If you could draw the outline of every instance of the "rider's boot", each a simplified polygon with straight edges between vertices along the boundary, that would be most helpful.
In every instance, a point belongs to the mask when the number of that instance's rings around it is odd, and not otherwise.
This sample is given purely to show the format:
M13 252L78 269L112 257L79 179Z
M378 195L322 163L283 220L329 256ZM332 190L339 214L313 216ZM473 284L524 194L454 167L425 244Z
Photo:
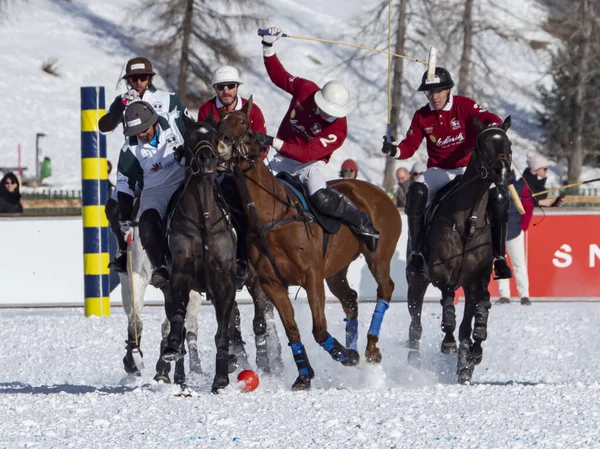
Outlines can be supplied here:
M370 252L374 252L377 248L379 237L379 231L376 230L369 216L365 213L359 210L351 200L342 194L329 188L323 188L311 195L310 199L313 205L323 214L340 219L345 224L349 226L364 242Z
M492 240L494 279L510 279L513 275L506 259L506 239L509 211L509 205L508 194L505 188L496 187L489 190L488 206L491 222Z
M428 196L428 188L423 182L413 182L409 188L406 198L406 205L405 209L409 230L409 253L407 261L406 272L407 276L415 276L424 274L425 268L425 262L423 254L424 228L424 217Z
M126 272L127 255L126 251L127 245L120 230L119 219L119 211L118 202L114 199L110 198L105 205L105 211L107 219L110 225L110 228L117 240L119 248L115 255L114 259L109 263L108 268L111 270L118 272Z
M141 241L144 248L153 267L150 284L157 288L163 288L169 281L170 277L170 273L166 263L166 258L165 241L162 229L162 221L160 215L156 209L148 209L142 214L139 221L139 229Z

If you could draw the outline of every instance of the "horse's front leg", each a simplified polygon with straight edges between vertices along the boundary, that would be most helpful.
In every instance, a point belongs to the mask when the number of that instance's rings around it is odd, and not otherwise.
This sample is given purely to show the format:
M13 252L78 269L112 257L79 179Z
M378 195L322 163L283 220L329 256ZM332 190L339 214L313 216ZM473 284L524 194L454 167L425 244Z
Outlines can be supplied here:
M313 335L317 343L330 354L333 359L340 362L346 366L353 366L359 363L360 358L358 352L353 349L347 349L327 331L327 323L325 315L325 292L323 278L321 274L315 268L309 273L307 273L307 280L304 286L306 290L311 311L313 324Z
M161 355L162 360L166 362L176 361L183 356L183 344L185 336L185 325L186 311L189 299L190 285L190 276L174 270L171 280L162 290L165 296L165 311L170 324L170 330L167 339L166 344L162 350Z
M346 347L353 350L358 351L357 342L358 344L358 295L356 291L350 287L347 278L348 265L347 267L327 279L327 284L330 290L340 302L346 316L345 320L346 342Z
M287 335L288 339L298 371L298 376L291 388L295 391L311 389L311 379L314 378L314 371L311 365L304 347L301 341L300 334L294 318L294 310L288 295L287 288L277 281L268 281L261 280L261 286L264 292L271 301L277 310Z
M234 302L233 308L230 317L228 327L228 333L230 357L230 366L229 371L234 372L238 366L244 369L249 369L251 368L245 347L245 343L242 338L241 329L241 318L239 308L237 302Z
M254 268L250 264L246 286L253 300L254 308L253 330L255 335L256 355L256 360L257 368L266 374L271 373L279 374L283 372L283 362L281 356L281 346L274 321L273 306L266 296L260 285L260 280ZM267 320L271 320L270 326Z
M185 329L186 327L186 337L189 359L189 368L192 373L202 373L201 362L199 356L197 343L198 329L198 315L201 304L201 298L199 293L193 290L189 293L189 300L186 312Z
M456 327L456 315L454 303L455 290L453 286L443 285L441 288L442 294L442 298L440 302L442 306L442 319L441 328L445 335L441 347L441 352L444 354L456 354L457 350L456 340L454 336L454 331Z
M215 393L229 385L229 342L228 331L230 320L235 303L235 267L233 261L222 262L215 260L209 260L209 267L204 267L209 270L209 276L211 284L215 297L211 299L215 309L217 324L217 331L215 335L215 343L217 351L216 356L216 369L211 391Z
M409 338L406 345L409 350L408 355L408 363L415 368L421 368L420 346L420 342L422 335L422 310L424 298L429 282L424 275L407 275L408 289L408 295L407 302L409 313L411 317L411 322L409 328Z
M142 273L134 272L129 275L125 274L120 275L123 306L128 319L128 336L126 342L126 354L123 359L124 369L129 374L141 375L141 369L143 369L143 355L141 351L141 339L143 327L142 316L142 312L144 304L144 294L148 284L148 278L144 277ZM133 288L132 285L130 280L133 280Z

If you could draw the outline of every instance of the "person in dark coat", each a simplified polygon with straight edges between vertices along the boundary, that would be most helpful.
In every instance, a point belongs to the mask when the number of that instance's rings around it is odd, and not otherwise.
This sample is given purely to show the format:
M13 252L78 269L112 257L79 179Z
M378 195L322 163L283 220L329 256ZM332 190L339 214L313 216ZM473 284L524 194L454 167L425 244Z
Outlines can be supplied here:
M17 177L11 172L8 172L2 179L0 185L0 213L23 213L23 208L21 202L20 185Z

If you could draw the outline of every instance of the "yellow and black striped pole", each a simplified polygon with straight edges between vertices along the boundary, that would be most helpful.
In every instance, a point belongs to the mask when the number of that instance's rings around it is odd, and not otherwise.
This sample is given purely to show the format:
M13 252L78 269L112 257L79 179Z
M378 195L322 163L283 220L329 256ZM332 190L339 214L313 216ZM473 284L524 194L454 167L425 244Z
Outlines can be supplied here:
M109 283L108 223L105 213L105 205L108 197L106 137L99 132L98 121L105 113L105 100L104 87L81 87L81 145L82 167L82 197L84 272L85 316L110 316Z

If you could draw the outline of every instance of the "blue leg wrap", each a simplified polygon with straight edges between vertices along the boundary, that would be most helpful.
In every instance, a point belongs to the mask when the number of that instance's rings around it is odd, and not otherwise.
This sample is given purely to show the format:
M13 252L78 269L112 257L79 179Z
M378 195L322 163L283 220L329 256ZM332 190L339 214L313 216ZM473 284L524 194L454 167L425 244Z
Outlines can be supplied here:
M335 361L341 361L345 360L344 349L338 341L333 338L329 333L328 337L321 345L332 357Z
M296 343L289 343L290 348L291 347L298 370L300 375L305 375L309 376L310 374L308 366L307 358L304 346L301 342Z
M346 347L357 351L358 329L358 320L354 319L349 319L347 318L343 320L346 322L345 332L346 330Z
M386 312L389 307L389 303L386 301L378 298L376 305L372 318L371 324L369 329L368 334L377 337L379 336L381 326L384 316Z

